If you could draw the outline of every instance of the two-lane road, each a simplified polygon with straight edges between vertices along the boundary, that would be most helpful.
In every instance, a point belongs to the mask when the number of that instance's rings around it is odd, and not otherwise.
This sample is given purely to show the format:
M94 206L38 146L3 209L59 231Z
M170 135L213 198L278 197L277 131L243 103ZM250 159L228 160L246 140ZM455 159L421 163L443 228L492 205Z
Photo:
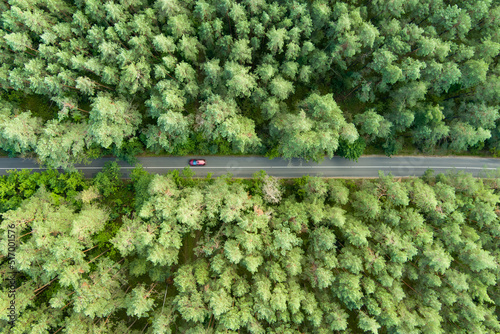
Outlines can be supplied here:
M326 159L321 163L307 162L297 159L289 161L277 158L272 160L264 157L214 156L187 156L183 157L147 157L139 158L139 161L148 172L162 174L174 169L181 170L188 165L188 160L192 158L205 158L208 164L203 167L192 167L198 177L205 177L210 171L215 177L227 173L232 173L234 177L245 178L251 177L257 171L264 170L270 175L281 178L289 178L300 177L304 175L316 175L326 177L377 177L379 170L401 177L412 176L420 176L429 168L438 173L454 169L469 172L476 176L483 170L490 171L500 168L500 158L448 157L401 156L389 158L382 156L366 156L359 159L358 163L338 157ZM28 160L17 158L0 158L0 175L5 175L8 169L32 169L36 171L46 170L32 160ZM103 158L95 160L90 165L75 165L75 167L83 172L86 177L92 177L100 171L106 162L115 160L115 158ZM135 167L124 162L117 162L121 167L124 177L128 177L129 173Z

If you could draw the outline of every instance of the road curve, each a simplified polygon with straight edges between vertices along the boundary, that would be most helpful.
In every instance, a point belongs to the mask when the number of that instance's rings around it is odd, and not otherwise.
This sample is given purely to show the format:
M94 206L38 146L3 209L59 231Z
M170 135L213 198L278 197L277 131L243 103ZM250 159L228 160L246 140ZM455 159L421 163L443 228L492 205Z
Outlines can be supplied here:
M248 157L232 156L186 156L182 157L143 157L138 160L148 172L162 174L174 169L181 170L188 165L188 160L192 158L205 158L208 166L200 167L192 167L198 177L204 177L210 172L214 177L229 173L238 178L246 178L250 177L259 170L264 170L270 175L281 178L293 178L308 175L351 178L362 177L377 177L379 170L401 177L414 176L420 176L428 169L432 169L437 173L443 172L454 169L469 172L478 177L482 171L491 171L500 168L500 158L448 157L402 156L389 158L384 156L369 156L361 157L357 163L338 157L330 159L325 159L322 163L306 162L299 159L285 160L277 158L272 160L264 157L252 156ZM31 169L35 171L45 171L33 160L18 158L0 158L0 175L5 175L9 169ZM113 158L102 158L93 161L90 165L74 165L77 169L82 171L86 177L93 177L99 172L106 162L117 160ZM126 179L134 167L126 162L119 161L123 175Z

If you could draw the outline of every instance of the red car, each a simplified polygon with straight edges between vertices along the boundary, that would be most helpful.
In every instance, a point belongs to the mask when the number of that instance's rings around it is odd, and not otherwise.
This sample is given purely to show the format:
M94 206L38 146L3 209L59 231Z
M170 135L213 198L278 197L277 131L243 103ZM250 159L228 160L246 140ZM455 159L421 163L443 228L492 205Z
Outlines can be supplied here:
M189 165L192 166L204 166L206 163L207 162L203 159L193 159L189 160Z

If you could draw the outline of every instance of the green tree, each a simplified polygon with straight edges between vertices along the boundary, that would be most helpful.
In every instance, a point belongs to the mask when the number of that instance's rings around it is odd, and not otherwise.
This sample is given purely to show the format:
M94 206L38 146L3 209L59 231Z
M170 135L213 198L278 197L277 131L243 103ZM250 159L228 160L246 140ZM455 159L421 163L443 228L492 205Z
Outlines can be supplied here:
M132 293L127 295L125 302L127 309L127 314L130 315L140 317L147 315L146 311L147 312L151 310L154 304L154 298L148 298L150 295L150 291L146 291L143 285L139 285L132 290Z
M329 179L327 182L328 182L329 190L329 199L335 202L336 203L343 205L347 203L349 198L349 189L347 188L342 180Z
M486 75L488 71L488 64L483 60L468 60L464 65L461 70L462 74L462 82L463 88L473 87L480 83L484 82L486 79Z
M156 148L159 146L169 153L172 153L176 148L180 147L188 142L191 129L191 118L183 116L180 112L169 111L161 115L157 120L157 126L150 126L146 135L147 139L147 147Z
M373 194L365 190L366 191L360 191L355 193L354 195L352 204L355 209L357 214L361 216L373 219L377 217L381 210L377 197Z
M229 59L242 63L250 63L252 59L252 53L253 49L251 48L249 44L251 42L247 39L242 39L235 41L231 53L229 57Z
M204 102L200 109L201 113L196 119L195 127L208 139L217 139L221 137L225 138L233 144L233 150L243 152L260 144L260 140L255 133L255 124L249 119L237 114L238 111L236 102L232 99L223 100L219 95L211 95L208 100Z
M392 123L386 120L385 120L383 116L379 115L372 109L370 109L362 114L356 115L355 118L355 122L360 128L362 133L366 134L370 138L380 137L384 138L388 136Z
M271 52L274 56L277 53L281 53L285 42L288 38L286 29L282 28L277 29L274 25L266 35L268 39L267 47Z
M278 113L280 110L280 104L277 98L275 97L270 97L263 102L261 106L263 116L266 120L271 119L272 119L274 115Z
M321 160L325 152L329 157L333 157L333 153L338 147L338 141L343 129L347 124L341 113L341 111L333 99L332 94L324 95L312 94L299 104L300 110L298 114L287 114L281 113L274 117L271 123L271 135L276 138L280 138L279 150L285 159L298 156L310 159ZM352 139L352 135L347 132L342 133L348 139Z
M122 176L121 175L120 168L115 160L114 162L107 162L104 167L102 172L99 172L93 180L95 186L104 197L108 197L117 191L120 184Z
M126 137L133 135L141 121L139 112L128 102L122 98L114 99L110 94L99 94L92 102L92 109L90 113L89 124L89 133L99 145L107 149L112 143L119 148Z
M241 65L235 62L230 61L225 64L224 69L224 74L227 79L226 84L230 94L236 97L246 97L250 96L251 92L256 88L256 81L255 76L251 73L249 73L250 68Z
M180 38L185 35L191 35L195 32L191 22L190 18L185 14L176 15L168 16L168 27L171 33L176 40Z
M0 136L2 137L1 146L2 149L12 154L19 153L24 154L36 149L37 140L40 133L41 119L37 117L32 117L30 110L16 115L12 105L5 103L2 107L0 117Z
M273 78L271 82L270 83L270 90L272 94L278 98L278 99L283 100L287 99L294 91L294 88L292 82L286 80L280 76L276 76L278 77Z
M461 119L474 127L480 127L484 129L491 129L495 128L495 121L500 118L499 110L497 106L490 106L483 103L462 103L458 111Z
M53 168L62 168L71 169L75 163L85 162L87 159L85 147L90 141L87 135L87 126L84 124L77 124L66 122L59 122L56 120L51 120L46 123L38 140L35 153L36 152L41 162Z
M378 328L379 330L380 326L375 319L370 317L365 313L361 310L359 313L359 326L362 330L367 331L374 333L378 333Z
M336 153L340 156L350 160L356 161L356 163L363 153L366 147L366 143L364 139L363 138L359 138L351 144L350 145L348 141L342 139L339 141L339 145L338 149Z
M421 179L416 179L412 182L412 186L413 187L409 188L411 201L415 204L417 208L421 209L422 211L427 212L434 210L438 204L435 195L434 190L428 185L424 183Z
M196 62L198 57L199 49L199 44L198 40L194 37L188 37L185 35L183 35L178 44L178 48L177 49L181 52L185 59L192 62Z
M471 125L459 121L450 126L450 130L449 134L451 143L450 145L450 149L458 151L466 150L469 146L473 146L477 144L483 142L491 137L490 131L482 128L474 129Z
M387 196L388 200L392 202L395 205L404 206L408 206L409 202L408 191L404 184L399 181L395 181L391 173L385 177L382 171L379 171L379 175L380 181L378 197Z

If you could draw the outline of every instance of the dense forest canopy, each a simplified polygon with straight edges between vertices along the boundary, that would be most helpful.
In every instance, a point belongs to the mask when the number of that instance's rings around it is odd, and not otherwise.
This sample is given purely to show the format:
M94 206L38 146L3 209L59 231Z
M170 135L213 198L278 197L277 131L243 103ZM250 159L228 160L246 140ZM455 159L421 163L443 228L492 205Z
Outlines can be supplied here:
M496 0L400 0L352 1L190 0L75 0L9 0L0 3L0 148L12 155L37 155L41 161L55 167L67 167L74 163L109 153L122 157L131 157L142 150L179 154L194 153L210 154L253 153L318 160L336 153L351 158L359 156L366 145L381 148L390 156L409 145L428 152L437 147L456 152L486 148L500 153L499 107L500 103L500 68L497 61L500 48L500 2Z
M122 182L117 164L110 164L92 180L85 180L80 173L61 174L53 169L43 173L15 172L0 178L0 283L0 327L7 328L6 310L11 299L5 284L10 274L7 244L8 235L15 235L16 246L14 267L19 273L16 277L15 307L18 317L10 333L69 333L73 334L108 333L421 333L500 333L500 191L500 178L478 179L463 173L434 174L430 171L422 177L403 180L381 174L377 180L339 180L305 176L295 180L277 180L261 172L248 181L229 177L194 179L189 168L164 175L150 175L139 166L132 172L132 182Z

